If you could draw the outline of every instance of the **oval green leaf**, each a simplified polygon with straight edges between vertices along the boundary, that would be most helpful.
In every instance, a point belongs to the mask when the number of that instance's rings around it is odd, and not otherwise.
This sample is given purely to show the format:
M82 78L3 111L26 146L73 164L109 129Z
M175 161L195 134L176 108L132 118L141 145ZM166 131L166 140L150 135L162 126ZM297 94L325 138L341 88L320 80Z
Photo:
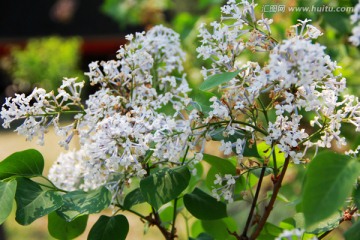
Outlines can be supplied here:
M90 240L125 240L129 230L129 224L127 218L123 215L117 215L111 217L105 216L101 216L91 229L87 239Z
M224 83L228 82L238 75L239 74L241 70L236 70L238 71L231 72L227 72L213 75L209 77L200 85L199 89L203 91L205 91L211 89Z
M85 230L87 225L88 215L81 216L77 218L70 222L67 221L63 218L59 216L56 212L53 212L48 215L48 230L51 236L57 239L62 240L70 240L75 238L81 235Z
M188 185L191 176L189 171L186 166L183 166L171 169L165 168L158 171L145 178L140 181L140 187L142 195L146 201L156 209L158 210L162 205L174 199L180 195L183 190L185 190Z
M63 195L64 205L56 212L61 216L68 221L71 221L78 217L82 215L86 215L94 213L98 213L109 206L111 202L111 194L109 190L105 187L101 187L101 188L87 192L80 190L75 191L67 193L68 194Z
M123 205L124 209L129 209L133 206L137 204L139 204L145 202L145 200L142 195L140 188L137 188L127 194L125 197Z
M183 200L184 198L184 203L187 210L195 217L202 220L214 220L223 218L227 216L226 204L222 202L218 201L213 197L204 192L198 188L195 188L193 192L189 194L185 194Z
M207 154L203 154L203 160L208 163L212 166L215 167L218 172L218 173L225 174L230 174L235 175L236 173L236 168L234 163L230 161L231 160L221 158L213 155Z
M4 222L11 212L15 195L17 184L16 180L12 180L8 182L0 182L0 225Z
M30 149L14 153L3 160L0 164L0 180L14 176L25 176L30 177L35 176L39 176L42 174L44 167L44 161L43 157L40 152L34 149Z
M311 226L320 222L335 213L344 203L346 199L350 194L354 183L356 179L360 174L360 163L355 159L351 159L351 157L331 152L326 152L317 155L311 162L308 168L303 191L302 202L302 207L305 219L306 228L312 227Z
M63 202L62 197L58 192L50 190L44 191L40 186L40 185L27 178L17 178L17 188L15 196L16 204L17 202L16 220L19 224L23 225L27 225L31 223L37 219L46 215L56 210L62 206Z

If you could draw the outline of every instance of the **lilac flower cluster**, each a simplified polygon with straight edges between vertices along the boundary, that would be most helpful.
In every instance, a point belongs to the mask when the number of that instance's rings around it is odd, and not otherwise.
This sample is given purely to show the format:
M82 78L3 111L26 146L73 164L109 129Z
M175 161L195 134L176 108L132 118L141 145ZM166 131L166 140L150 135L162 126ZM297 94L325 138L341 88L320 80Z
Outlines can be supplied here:
M1 112L5 128L18 119L24 122L15 130L30 140L37 136L41 144L49 126L53 125L57 134L62 136L61 145L66 147L73 136L78 135L81 147L77 152L73 150L61 155L51 169L49 177L58 187L67 190L81 189L88 190L104 185L111 189L115 197L120 196L125 185L131 182L131 178L142 178L149 172L149 166L174 166L186 163L191 167L202 160L206 142L213 140L220 141L220 152L227 156L236 156L238 175L217 175L212 193L217 199L224 198L231 203L235 184L240 175L251 171L254 163L261 165L266 163L245 155L246 150L256 149L256 143L265 142L271 149L271 154L275 153L275 147L281 151L287 159L296 164L307 162L306 152L311 148L330 148L335 143L341 146L347 144L341 133L342 123L351 124L360 132L360 106L358 97L342 94L346 88L346 79L335 71L339 66L325 52L325 47L314 41L323 34L315 27L309 24L310 20L300 20L292 29L288 39L279 42L271 36L271 19L257 19L255 13L256 4L245 1L237 2L230 0L221 10L222 14L221 21L201 25L199 35L201 44L197 49L198 57L211 62L211 67L203 67L202 72L205 79L220 73L237 72L236 77L218 86L221 97L213 96L209 100L207 113L200 108L189 110L188 104L201 105L188 97L190 91L182 63L186 55L181 49L178 34L166 27L157 26L148 31L126 36L128 43L120 48L115 60L90 63L87 74L91 84L99 88L83 105L79 96L84 83L71 79L65 79L57 94L36 88L28 97L22 94L6 100ZM244 51L268 55L268 63L249 62L243 63L240 59ZM68 125L62 125L58 122L63 114L73 114L74 122ZM174 110L174 114L165 114L163 109L169 107ZM360 148L358 147L347 154L356 155Z

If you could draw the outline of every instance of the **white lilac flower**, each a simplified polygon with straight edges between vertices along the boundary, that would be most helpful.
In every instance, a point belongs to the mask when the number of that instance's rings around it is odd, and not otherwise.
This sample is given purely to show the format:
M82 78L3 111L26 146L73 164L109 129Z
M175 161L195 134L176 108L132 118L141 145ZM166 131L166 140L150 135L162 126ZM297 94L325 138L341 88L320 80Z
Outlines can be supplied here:
M267 81L263 79L256 76L260 75L261 69L258 63L254 62L248 62L240 67L244 70L239 73L240 80L234 79L224 86L224 90L223 97L230 106L234 106L234 110L238 110L231 113L236 116L239 115L243 115L247 108L254 106L255 102L260 95L262 88L263 90Z
M83 106L80 101L80 96L83 86L83 82L77 82L75 78L64 78L63 83L58 90L58 94L56 95L52 92L48 93L43 89L36 87L28 97L23 94L15 94L15 97L11 97L6 99L5 103L2 107L1 113L1 117L4 121L3 126L5 128L10 128L11 123L18 120L22 120L23 122L16 130L20 135L24 135L29 142L36 136L40 145L44 145L44 135L48 130L49 126L54 125L56 129L56 133L63 137L71 134L72 129L76 128L75 124L63 127L59 124L59 116L64 112L70 111L73 109L81 114Z
M359 154L360 150L360 145L358 145L354 150L350 150L345 152L345 154L354 157L352 158L357 158Z
M327 81L332 81L333 72L337 66L333 62L329 61L329 56L324 53L324 47L317 43L313 43L309 40L308 40L295 37L284 41L282 43L275 47L273 51L270 55L270 60L267 66L267 71L263 77L267 78L267 83L273 85L275 91L280 91L284 89L289 89L293 86L297 88L301 87L305 89L304 94L308 95L311 88L313 86L317 87Z
M107 62L101 62L100 65L96 62L89 64L89 72L86 73L89 77L92 84L99 84L103 87L107 88L109 87L117 89L120 95L127 100L129 106L133 107L137 105L148 106L157 109L169 103L172 104L175 110L181 110L188 101L187 93L190 91L183 70L182 64L185 58L185 54L181 48L179 35L172 30L161 25L153 28L146 33L144 32L128 36L129 43L119 49L117 54L118 60L111 60Z
M221 140L221 145L219 149L222 152L226 155L230 155L232 152L232 142L230 141L226 142L223 140Z
M306 25L307 29L307 35L312 39L317 39L318 37L323 35L323 34L320 30L315 27L311 25Z
M243 152L245 148L246 140L238 138L235 144L236 149L236 153L240 156L242 156Z
M83 150L77 151L70 151L66 153L61 153L56 161L52 166L49 171L49 175L48 176L50 180L54 183L56 187L67 191L71 191L79 189L81 184L82 184L85 172L85 167L87 160L87 158Z
M214 184L217 185L221 185L219 186L214 186L212 190L212 194L218 201L222 198L228 202L230 203L233 202L233 190L236 183L236 178L238 177L235 177L230 174L226 174L223 176L219 175L221 174L216 174L215 177Z
M300 163L305 153L298 153L296 149L300 142L308 137L308 135L305 130L300 128L300 121L302 116L293 114L290 118L286 116L285 117L281 115L277 117L276 121L273 123L269 123L268 131L269 135L264 138L264 139L269 146L274 143L278 143L279 148L282 153L284 151L285 157L290 156L294 163Z
M349 39L350 42L355 46L359 46L360 44L360 2L359 2L355 5L353 13L350 17L351 22L354 26L352 30L352 34Z
M215 178L217 179L214 180L214 184L217 185L221 185L223 180L221 176L219 174L215 174Z
M117 55L121 62L121 69L124 74L129 76L128 82L132 84L132 100L133 104L150 105L154 108L159 108L167 103L171 102L177 110L181 108L179 102L184 102L187 98L187 94L190 90L184 75L182 64L185 58L185 54L181 49L179 35L172 30L161 25L153 28L146 33L139 33L134 36L128 44L119 50ZM150 73L152 68L157 74Z
M205 24L201 24L199 28L199 36L201 44L197 49L198 54L198 58L208 59L212 59L212 69L203 68L202 75L206 78L211 75L221 72L231 71L234 67L234 63L247 46L253 50L269 50L273 47L273 43L264 32L249 29L248 25L250 25L248 15L254 24L256 21L254 10L256 4L245 1L238 3L234 1L229 1L221 9L222 14L221 18L221 22L211 22L209 27ZM266 31L270 30L269 26L271 22L271 19L259 19L259 24L264 27ZM252 30L251 36L246 43L242 36Z
M187 147L194 148L195 144L188 139L192 133L189 120L183 117L180 111L190 102L186 94L190 91L182 65L185 55L180 46L179 35L170 29L162 26L157 26L147 32L127 36L128 44L120 48L116 60L89 63L89 70L86 74L90 79L91 85L99 85L99 90L92 94L86 102L86 108L81 103L80 94L83 84L73 79L64 79L63 83L58 90L58 94L47 93L42 89L35 89L30 96L17 95L13 98L8 98L2 109L1 116L4 120L3 127L9 127L14 120L22 120L23 124L16 128L18 132L26 136L30 140L36 136L43 142L44 134L52 123L55 127L55 132L64 138L59 144L66 148L74 135L80 135L81 149L77 152L70 152L61 156L51 170L51 178L59 187L69 190L79 189L88 190L104 185L108 187L115 195L119 190L119 184L134 177L142 177L147 173L142 164L146 161L151 164L166 163L178 164L182 163ZM169 103L179 112L173 116L168 116L155 110ZM74 117L74 123L63 126L59 123L60 115L65 112L72 113ZM195 154L194 162L202 160L202 154ZM71 177L70 166L79 166ZM198 119L197 113L192 116ZM199 135L195 140L200 141Z
M209 118L216 117L222 119L229 119L229 110L227 106L220 101L215 97L212 97L209 101L214 103L210 106L213 110L209 112Z

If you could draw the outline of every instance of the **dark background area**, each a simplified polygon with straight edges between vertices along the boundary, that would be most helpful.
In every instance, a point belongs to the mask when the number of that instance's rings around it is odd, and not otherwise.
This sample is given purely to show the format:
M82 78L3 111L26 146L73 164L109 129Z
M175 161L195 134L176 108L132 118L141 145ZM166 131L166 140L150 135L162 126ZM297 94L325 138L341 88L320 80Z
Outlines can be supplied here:
M57 20L53 15L58 2L55 0L34 0L36 1L22 0L0 0L0 34L1 38L37 37L56 34L57 35L66 36L79 35L84 36L120 34L118 25L108 17L100 12L100 7L103 1L95 0L81 0L71 1L75 5L72 9L73 13L71 19L66 22Z
M120 29L117 23L100 11L103 1L99 0L0 0L0 58L6 56L13 47L25 47L28 40L32 38L37 38L51 36L69 37L74 36L82 37L80 69L86 71L90 62L97 60L106 60L115 58L116 52L125 42L124 36L128 33L141 30L141 28L132 27L125 29ZM12 84L11 78L5 71L0 68L0 106L2 105L6 94L5 89Z

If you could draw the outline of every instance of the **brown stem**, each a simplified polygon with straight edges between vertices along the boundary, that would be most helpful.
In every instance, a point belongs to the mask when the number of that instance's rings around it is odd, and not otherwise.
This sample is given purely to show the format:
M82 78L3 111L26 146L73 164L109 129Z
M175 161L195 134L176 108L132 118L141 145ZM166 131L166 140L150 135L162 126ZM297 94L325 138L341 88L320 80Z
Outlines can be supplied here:
M351 220L351 216L357 211L358 211L358 209L356 206L355 208L348 212L348 213L350 217L350 219L348 218L349 217L344 215L339 221L339 226L342 222ZM329 230L325 232L318 237L319 240L324 238L326 236L335 229L330 229L332 230Z
M165 238L167 240L171 240L175 238L171 238L170 234L167 230L166 228L161 225L161 220L159 215L158 212L156 212L154 208L152 208L153 212L154 213L145 218L150 224L150 225L154 225L157 226L157 227Z
M266 168L266 164L263 165L259 178L259 180L254 198L252 202L252 205L247 219L245 227L241 236L243 239L247 239L247 232L251 224L251 222L253 215L257 202L259 194L261 189L262 181L264 177Z
M172 227L170 233L170 239L175 239L176 228L175 226L177 211L177 204L178 198L175 198L174 203L173 219L172 223Z
M233 236L238 240L247 240L247 237L244 238L243 236L239 236L236 232L236 231L231 232L228 228L227 230L229 234L229 235Z
M255 240L258 236L262 230L273 208L276 199L280 189L284 177L288 166L290 161L290 157L288 156L285 161L284 165L279 177L275 177L273 193L268 204L265 208L265 211L263 215L260 219L256 228L254 232L249 239L250 240Z
M172 239L168 237L171 235L170 234L167 230L167 229L162 226L160 218L157 212L153 208L153 213L148 216L145 216L137 212L130 209L123 209L125 208L121 205L119 204L115 205L117 206L124 211L128 211L140 217L141 220L146 220L150 225L151 226L157 226L157 227L165 238L166 239Z

